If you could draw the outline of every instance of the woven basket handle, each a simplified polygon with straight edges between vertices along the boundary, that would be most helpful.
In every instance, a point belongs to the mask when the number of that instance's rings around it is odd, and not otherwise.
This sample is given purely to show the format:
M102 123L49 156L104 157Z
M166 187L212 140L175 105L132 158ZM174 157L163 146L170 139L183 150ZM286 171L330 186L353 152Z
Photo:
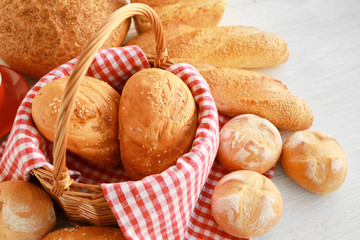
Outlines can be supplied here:
M60 109L56 125L55 132L53 150L53 162L54 168L53 173L54 179L53 186L50 192L56 196L60 196L64 190L70 186L73 182L66 167L66 151L68 130L67 131L78 88L80 84L95 56L111 33L115 28L125 20L136 15L143 15L149 20L154 30L156 45L155 67L161 67L162 64L165 64L168 58L162 26L159 18L155 11L147 5L138 3L134 3L122 7L110 15L90 41L82 52L74 69L70 77L63 93Z

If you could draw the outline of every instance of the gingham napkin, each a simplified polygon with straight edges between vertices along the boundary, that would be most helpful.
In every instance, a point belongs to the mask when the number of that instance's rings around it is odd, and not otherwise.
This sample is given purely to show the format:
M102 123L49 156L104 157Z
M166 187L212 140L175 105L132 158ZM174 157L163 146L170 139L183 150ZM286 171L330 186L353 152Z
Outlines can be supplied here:
M187 84L193 95L199 110L199 125L191 151L178 159L177 164L160 174L147 177L140 181L130 181L124 169L102 169L71 153L67 153L67 166L70 170L71 177L77 181L92 184L101 184L103 192L117 220L120 227L128 239L237 239L225 233L219 228L211 215L210 206L211 195L215 185L220 178L227 173L214 159L218 148L219 127L229 120L221 115L219 119L208 85L195 68L187 64L177 64L172 66L167 70L178 76ZM8 138L0 147L0 181L13 180L29 180L30 170L41 167L48 166L52 169L52 144L43 138L34 126L31 116L31 106L33 98L40 88L52 80L69 76L78 59L74 59L57 68L42 78L28 93L18 110L14 124ZM133 46L118 48L113 48L99 51L88 71L87 75L107 82L120 92L128 78L141 69L150 67L145 55L138 47ZM266 173L271 178L273 171Z

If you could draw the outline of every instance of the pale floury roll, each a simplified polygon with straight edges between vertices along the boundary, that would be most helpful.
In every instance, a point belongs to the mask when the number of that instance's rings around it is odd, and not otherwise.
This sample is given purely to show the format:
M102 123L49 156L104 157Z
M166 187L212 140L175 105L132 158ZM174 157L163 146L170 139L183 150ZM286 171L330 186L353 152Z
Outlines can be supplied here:
M227 122L220 131L220 142L217 157L223 167L230 171L241 170L251 170L261 173L265 172L274 166L280 157L282 146L282 141L281 136L277 128L272 123L265 119L255 115L249 114L245 114L236 117Z
M101 167L114 167L120 163L118 136L118 106L120 94L108 84L95 78L85 76L80 85L71 116L68 131L67 149L72 152L88 160ZM62 95L69 78L65 77L60 79L54 80L41 88L34 98L32 105L32 118L37 128L46 139L52 142L54 141L56 122L59 112Z
M176 164L177 159L182 155L190 150L194 139L197 127L197 111L194 99L189 89L181 79L168 71L153 68L139 71L128 80L124 87L120 101L119 112L119 134L121 158L124 168L132 179L137 180L149 175L159 173Z
M227 233L233 236L241 238L249 238L261 235L273 228L278 222L282 214L283 207L283 203L281 195L279 191L273 182L264 176L253 171L240 170L231 173L223 177L216 185L212 194L211 203L211 208L212 214L219 226Z
M296 182L309 191L316 193L327 193L337 190L343 183L347 175L348 164L346 156L344 151L340 145L334 137L322 131L314 130L307 130L294 133L285 142L283 146L283 151L281 157L282 165L286 173Z
M52 202L49 196L39 187L31 183L23 181L9 181L0 183L0 240L39 240L55 226L56 222L56 217Z

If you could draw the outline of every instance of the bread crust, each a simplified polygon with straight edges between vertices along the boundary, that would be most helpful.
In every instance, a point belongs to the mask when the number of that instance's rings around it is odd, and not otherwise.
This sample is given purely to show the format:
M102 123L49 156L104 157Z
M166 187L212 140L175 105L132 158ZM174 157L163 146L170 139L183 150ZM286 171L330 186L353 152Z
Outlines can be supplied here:
M119 135L121 154L121 160L126 171L133 180L138 180L146 176L153 174L160 173L176 163L177 159L182 155L190 150L191 148L197 127L197 112L195 102L190 91L183 81L173 74L167 71L159 69L146 69L138 72L131 77L124 86L120 102L119 113Z
M165 28L165 36L168 52L171 59L179 58L188 61L203 62L225 68L261 68L273 66L283 63L288 59L289 53L286 42L276 34L266 33L254 27L236 26L224 26L201 28L198 29L194 28L181 26L177 29L173 26ZM151 31L140 35L129 41L124 45L138 45L146 54L153 54L155 44L153 34Z
M14 69L19 72L34 78L40 78L56 67L78 56L84 48L90 39L100 26L107 16L119 8L127 4L125 0L88 0L82 1L78 0L62 1L6 0L0 0L0 27L0 57L9 65ZM130 25L130 19L120 25L110 36L102 48L117 47L121 45L125 38Z
M234 117L243 114L254 114L266 119L275 125L278 129L289 130L302 130L307 129L313 124L313 114L309 105L302 99L292 94L283 83L267 75L252 71L242 69L224 68L215 67L209 64L197 62L190 62L202 75L209 85L213 97L219 112L230 117ZM182 60L175 59L176 63Z
M57 240L61 239L66 240L122 240L126 240L123 234L119 228L102 227L92 226L86 226L82 227L72 227L60 229L50 233L41 240Z
M29 182L21 181L8 181L0 183L0 239L5 240L15 239L30 240L36 240L40 239L52 229L56 223L56 218L53 204L49 196L39 187Z
M91 77L85 76L81 83L72 113L68 131L67 149L72 152L88 160L101 167L114 167L120 163L119 155L118 128L118 106L120 94L114 90L111 86L104 82ZM35 96L32 105L32 118L37 128L46 139L53 142L54 138L56 122L60 106L62 95L69 77L54 80L43 86Z
M281 161L283 168L289 177L306 189L314 193L322 194L332 192L339 188L346 179L348 166L347 159L344 151L340 145L334 137L325 132L316 130L306 130L297 132L290 136L285 142L283 146L283 151L281 157Z
M188 25L195 27L205 27L216 26L220 21L224 13L227 4L227 0L170 0L166 1L150 0L131 0L132 3L138 2L143 3L148 5L154 9L158 15L163 25L167 25L172 27L177 26L181 24ZM135 16L135 26L138 33L142 33L152 30L151 26L149 22L145 17L141 16Z
M217 157L223 167L230 171L241 170L251 170L260 173L264 173L273 167L280 157L282 146L282 141L280 133L272 123L265 119L252 114L243 114L228 121L222 128L220 132L220 142Z
M279 191L273 182L264 176L254 171L241 170L230 173L224 176L216 185L212 194L211 201L211 212L219 226L227 233L233 236L241 238L249 238L258 236L272 229L278 222L282 214L283 207L283 203L281 195Z

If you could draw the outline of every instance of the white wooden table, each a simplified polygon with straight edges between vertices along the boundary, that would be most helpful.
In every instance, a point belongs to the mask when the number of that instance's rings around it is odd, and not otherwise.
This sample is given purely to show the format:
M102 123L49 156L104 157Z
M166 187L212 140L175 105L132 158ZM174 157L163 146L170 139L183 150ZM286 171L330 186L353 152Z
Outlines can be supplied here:
M283 82L292 93L304 99L312 108L314 115L314 123L311 129L323 130L337 138L347 154L349 166L347 179L342 187L333 193L322 195L317 195L309 192L299 186L286 176L280 166L276 169L273 181L281 191L284 202L284 210L281 220L275 228L256 239L300 239L304 240L333 239L347 240L360 238L360 106L360 1L354 0L339 1L335 0L307 0L303 1L269 0L228 0L228 6L220 25L239 25L254 26L264 31L276 33L287 41L290 52L289 60L284 64L279 66L255 71L267 74ZM59 217L58 227L68 225L67 221ZM33 85L37 80L27 78L29 85ZM130 34L135 35L133 27Z

